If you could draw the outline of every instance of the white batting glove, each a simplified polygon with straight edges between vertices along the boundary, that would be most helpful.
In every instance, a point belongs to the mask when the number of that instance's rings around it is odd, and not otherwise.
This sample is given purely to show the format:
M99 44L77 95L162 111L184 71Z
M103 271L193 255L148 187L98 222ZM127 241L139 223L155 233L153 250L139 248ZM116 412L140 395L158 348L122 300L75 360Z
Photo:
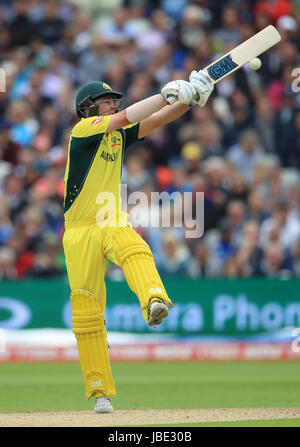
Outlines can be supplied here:
M170 104L176 101L178 101L189 106L195 104L195 99L197 96L197 92L193 85L190 82L182 80L176 80L168 83L162 88L161 93L167 103Z
M212 80L207 73L202 70L198 71L198 73L196 70L192 71L189 78L190 82L192 85L196 90L198 98L192 102L192 105L198 104L202 108L206 103L210 95L214 89L214 84Z

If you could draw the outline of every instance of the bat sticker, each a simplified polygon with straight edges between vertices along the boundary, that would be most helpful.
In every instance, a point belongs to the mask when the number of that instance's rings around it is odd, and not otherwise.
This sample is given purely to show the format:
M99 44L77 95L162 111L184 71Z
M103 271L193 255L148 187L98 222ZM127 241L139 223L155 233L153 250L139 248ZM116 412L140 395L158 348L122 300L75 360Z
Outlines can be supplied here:
M231 55L229 54L208 68L208 73L210 77L216 81L217 80L221 78L226 74L234 69L238 66L232 59Z

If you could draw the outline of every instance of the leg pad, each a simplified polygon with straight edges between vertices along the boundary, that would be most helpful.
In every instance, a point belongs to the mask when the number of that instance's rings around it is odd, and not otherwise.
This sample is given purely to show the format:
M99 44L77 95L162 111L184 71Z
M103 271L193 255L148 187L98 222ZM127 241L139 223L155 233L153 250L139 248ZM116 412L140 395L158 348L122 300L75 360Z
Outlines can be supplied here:
M115 384L112 376L107 345L107 336L104 319L104 315L100 310L100 306L98 301L95 296L88 291L79 290L71 293L72 315L72 319L73 331L76 337L81 367L84 379L86 391L86 398L88 399L92 396L98 397L102 396L115 397L116 393Z
M126 227L119 228L114 232L113 241L113 247L118 263L122 268L128 284L130 288L139 298L144 319L148 324L148 308L150 299L156 297L161 298L168 307L174 307L167 294L155 265L152 253L148 244L131 228Z

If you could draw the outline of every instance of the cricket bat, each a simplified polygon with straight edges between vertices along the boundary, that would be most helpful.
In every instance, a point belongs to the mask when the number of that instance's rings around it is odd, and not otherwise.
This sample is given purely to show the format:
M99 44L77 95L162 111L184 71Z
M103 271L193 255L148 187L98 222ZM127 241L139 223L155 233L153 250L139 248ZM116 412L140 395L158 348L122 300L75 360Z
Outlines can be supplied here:
M240 68L254 58L266 51L281 40L281 36L277 30L273 25L270 25L265 28L233 49L229 52L203 69L208 74L215 84ZM168 100L171 104L176 101L176 97L169 95Z

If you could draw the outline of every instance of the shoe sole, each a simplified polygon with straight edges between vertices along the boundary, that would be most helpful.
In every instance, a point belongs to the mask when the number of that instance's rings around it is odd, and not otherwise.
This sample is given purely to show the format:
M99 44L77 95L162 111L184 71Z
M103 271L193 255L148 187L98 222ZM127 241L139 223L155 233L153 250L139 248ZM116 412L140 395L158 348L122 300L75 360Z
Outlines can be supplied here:
M163 304L156 306L149 316L148 322L148 326L160 325L163 319L164 318L168 316L168 311L167 307Z
M111 413L113 412L113 408L109 409L102 409L104 410L98 409L94 409L95 412L99 414L107 413Z

